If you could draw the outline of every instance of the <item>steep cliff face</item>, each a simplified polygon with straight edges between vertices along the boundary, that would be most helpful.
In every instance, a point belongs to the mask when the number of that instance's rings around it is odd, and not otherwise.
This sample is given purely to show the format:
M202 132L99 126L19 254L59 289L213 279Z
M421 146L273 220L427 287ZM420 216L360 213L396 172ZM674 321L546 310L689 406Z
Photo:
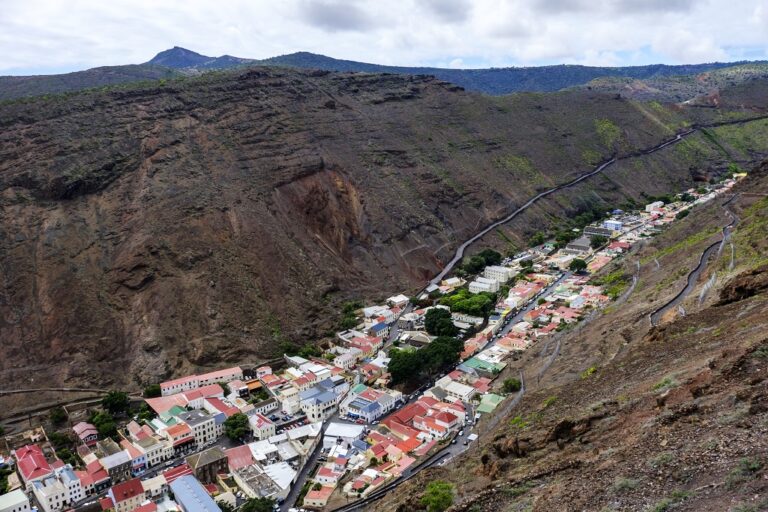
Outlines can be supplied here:
M683 124L683 114L585 93L486 98L426 77L336 74L253 68L242 72L45 100L11 103L0 106L0 326L2 374L13 387L29 387L35 370L44 368L49 382L132 386L205 366L261 361L272 356L279 341L312 342L333 327L335 306L352 296L374 298L419 286L441 266L461 240L546 187L585 171L596 157L654 144ZM594 189L577 188L531 213L522 229L506 234L518 242L538 226L583 207L585 199L609 204L643 192L657 193L689 184L701 169L672 153L658 156L652 167L619 171L615 178L602 178Z

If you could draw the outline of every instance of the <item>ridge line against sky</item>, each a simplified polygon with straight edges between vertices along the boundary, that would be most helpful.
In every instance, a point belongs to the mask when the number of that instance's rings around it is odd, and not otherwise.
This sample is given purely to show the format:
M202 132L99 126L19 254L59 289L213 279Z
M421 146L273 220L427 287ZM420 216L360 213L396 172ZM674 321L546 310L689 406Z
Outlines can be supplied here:
M284 0L273 2L263 0L179 1L141 0L104 2L93 0L2 0L0 8L0 74L13 75L64 73L98 66L143 63L164 49L179 46L210 56L230 55L257 60L304 50L337 58L385 65L472 68L573 64L601 66L626 66L658 63L673 64L768 59L768 0L358 0Z

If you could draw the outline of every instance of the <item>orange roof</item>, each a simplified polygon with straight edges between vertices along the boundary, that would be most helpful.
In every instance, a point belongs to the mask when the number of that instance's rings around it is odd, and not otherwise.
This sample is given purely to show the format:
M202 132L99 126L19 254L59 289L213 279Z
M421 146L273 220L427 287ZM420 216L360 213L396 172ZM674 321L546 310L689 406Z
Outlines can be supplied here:
M183 423L179 423L168 428L167 433L172 437L177 437L181 436L185 434L192 434L192 430L187 424Z
M120 445L127 451L132 459L136 459L142 455L142 452L139 450L131 443L127 440L124 439L120 441Z
M410 438L405 440L399 443L397 446L403 453L407 453L413 451L421 445L421 441L415 437Z

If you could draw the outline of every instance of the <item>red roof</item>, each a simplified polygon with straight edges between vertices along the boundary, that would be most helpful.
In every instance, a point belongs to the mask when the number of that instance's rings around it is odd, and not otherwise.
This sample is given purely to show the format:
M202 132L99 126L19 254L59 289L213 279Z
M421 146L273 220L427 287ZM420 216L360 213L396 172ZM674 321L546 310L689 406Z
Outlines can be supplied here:
M93 479L87 471L75 470L75 474L78 480L80 480L82 487L85 488L92 486L94 483Z
M27 445L15 451L15 455L17 462L18 468L22 475L24 481L36 480L46 476L52 473L52 469L50 465L47 461L41 449L38 445Z
M106 498L100 498L99 501L100 506L103 511L114 509L114 505L112 501L109 497L104 497Z
M144 494L144 490L140 479L135 478L130 480L116 484L111 489L111 495L115 502L117 504Z
M188 464L184 463L177 467L168 470L162 473L166 480L169 485L178 478L182 476L189 475L193 474L192 470Z
M172 426L167 429L167 434L174 438L187 434L192 434L192 430L187 424L183 423L179 423Z
M133 512L156 512L158 508L156 503L152 502L149 503L141 506L135 509Z
M433 419L441 421L450 425L450 424L458 420L458 417L450 412L442 411L435 415Z
M84 439L90 436L95 435L99 435L96 427L89 423L85 422L81 422L73 426L73 430L80 439Z
M397 412L390 415L385 421L392 419L393 420L404 425L409 423L413 418L413 417L418 415L422 415L426 413L426 409L421 405L417 403L413 403L407 405Z
M240 469L252 465L255 461L249 446L245 445L225 450L226 456L227 454L229 468L232 470Z
M86 470L94 483L99 483L104 481L110 478L108 473L103 467L98 459L97 459L86 465Z

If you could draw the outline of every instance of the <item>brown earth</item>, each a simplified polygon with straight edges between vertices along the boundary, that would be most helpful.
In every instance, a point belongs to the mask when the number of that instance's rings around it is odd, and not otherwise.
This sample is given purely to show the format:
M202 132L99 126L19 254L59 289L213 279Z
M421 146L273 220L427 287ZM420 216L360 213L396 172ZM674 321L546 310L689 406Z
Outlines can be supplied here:
M768 290L765 286L768 248L768 161L736 189L742 194L732 207L742 219L733 236L737 265L728 271L728 258L715 259L686 304L687 316L675 318L651 329L647 314L680 290L680 269L690 268L709 241L701 234L728 223L717 200L695 209L688 217L606 271L633 274L636 260L641 261L640 284L625 303L611 306L577 331L562 333L562 351L549 370L537 378L553 347L544 341L512 365L511 375L523 368L529 388L518 407L491 432L484 432L485 419L479 425L481 440L460 458L443 468L426 470L370 510L407 512L424 509L419 501L428 481L447 480L457 487L453 511L472 512L551 511L667 511L756 511L768 509L768 338ZM718 273L714 290L698 305L699 290L711 274ZM651 260L658 256L660 269Z
M395 292L418 289L450 256L453 248L481 226L511 210L542 189L587 171L596 159L653 145L686 124L686 113L587 92L484 97L427 77L350 74L256 68L186 80L4 103L0 108L0 375L9 389L64 385L133 387L202 368L260 362L276 355L280 342L311 343L334 328L339 304L351 298L379 299ZM686 187L723 171L730 160L750 161L761 153L740 153L737 143L700 138L693 154L666 150L554 197L485 242L499 247L522 246L530 234L596 204L608 206ZM752 115L738 106L714 115ZM598 130L601 120L610 120L618 132Z

